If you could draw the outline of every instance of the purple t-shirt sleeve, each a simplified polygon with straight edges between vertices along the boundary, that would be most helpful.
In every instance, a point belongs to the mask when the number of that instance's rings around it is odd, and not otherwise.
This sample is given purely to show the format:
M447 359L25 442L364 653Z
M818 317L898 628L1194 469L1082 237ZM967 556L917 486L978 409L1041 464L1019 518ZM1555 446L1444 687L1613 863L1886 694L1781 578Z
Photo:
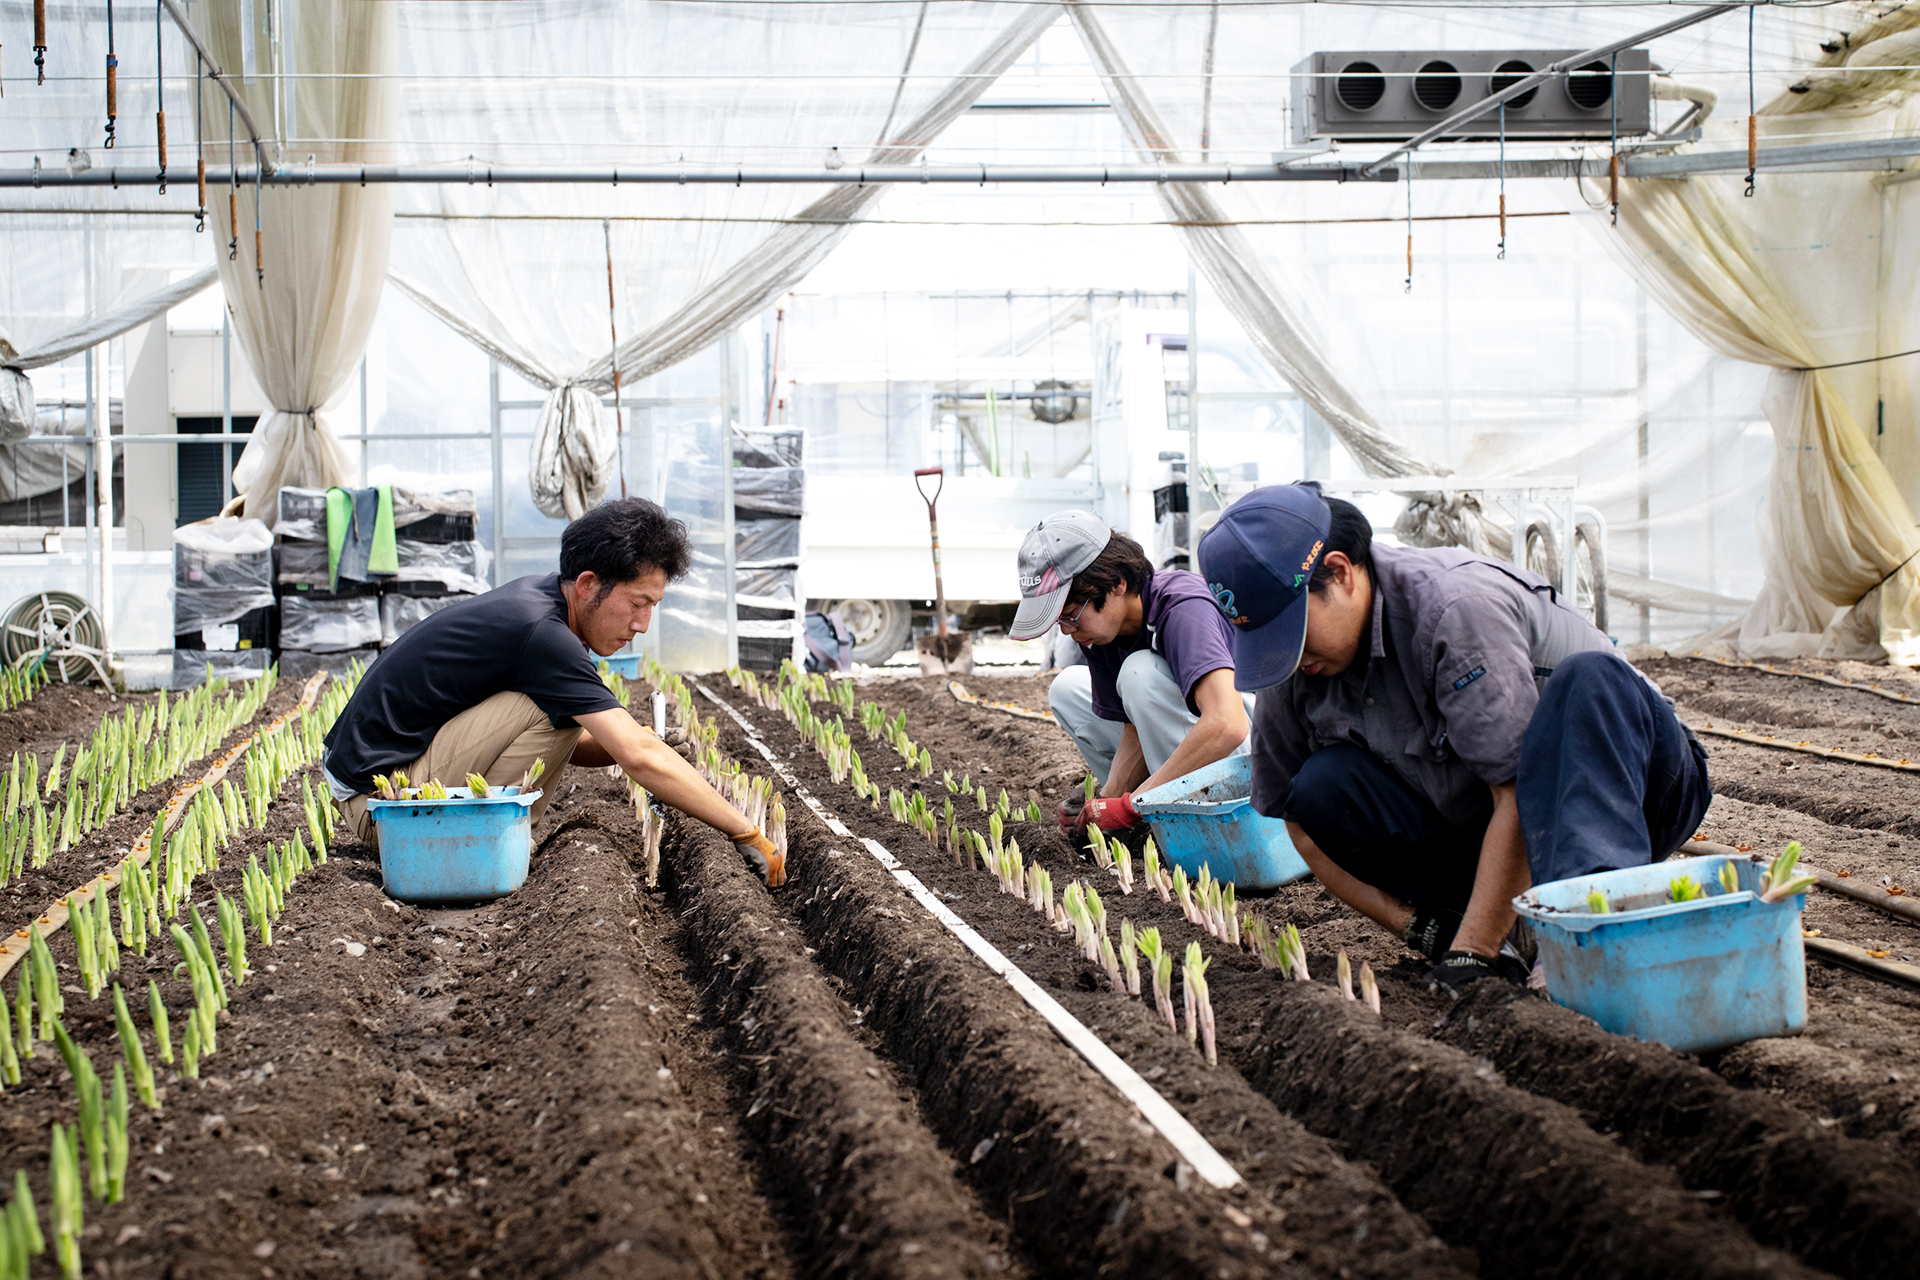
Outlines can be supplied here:
M1192 695L1193 687L1204 676L1215 670L1234 667L1228 624L1212 600L1186 599L1169 608L1161 623L1160 652L1167 660L1190 711L1199 714Z
M1159 624L1159 653L1166 659L1191 712L1199 714L1192 697L1193 685L1213 670L1234 668L1228 624L1210 599L1192 598L1169 605ZM1117 653L1115 645L1086 648L1091 679L1092 709L1099 718L1119 722L1129 722L1116 688L1120 665L1137 649Z

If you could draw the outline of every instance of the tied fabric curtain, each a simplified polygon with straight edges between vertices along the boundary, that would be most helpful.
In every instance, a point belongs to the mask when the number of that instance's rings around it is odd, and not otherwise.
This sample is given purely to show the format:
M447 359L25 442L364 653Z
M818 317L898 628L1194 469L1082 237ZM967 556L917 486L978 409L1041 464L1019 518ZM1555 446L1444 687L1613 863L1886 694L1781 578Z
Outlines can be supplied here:
M234 487L245 496L245 514L271 522L281 486L324 488L350 483L352 473L346 452L329 426L332 403L346 388L371 332L387 270L393 189L387 185L242 188L238 198L239 228L232 226L225 192L209 190L213 228L222 243L237 240L235 257L220 252L217 263L237 339L274 411L257 427L233 471ZM393 136L395 92L389 79L395 35L394 6L377 0L310 0L286 6L282 56L287 70L309 78L257 74L252 85L241 84L242 8L236 5L204 6L205 38L264 131L276 120L290 134L277 150L279 166L296 173L310 153L319 161L348 162L381 159L381 142ZM229 114L222 94L208 92L203 97L208 152L226 150ZM264 259L256 261L253 220L259 213ZM236 156L251 150L238 121Z
M1908 504L1870 437L1890 398L1884 378L1904 379L1905 370L1867 363L1814 371L1812 367L1881 356L1886 326L1878 304L1884 238L1898 230L1884 205L1894 198L1865 174L1786 175L1761 173L1755 198L1743 199L1741 176L1624 180L1616 234L1593 220L1651 295L1710 348L1773 369L1763 406L1776 443L1765 522L1765 582L1742 621L1718 636L1749 656L1821 656L1920 664L1920 541ZM1872 116L1807 113L1761 118L1764 145L1844 132L1867 136L1910 127L1909 110L1887 110ZM1737 145L1738 124L1734 122L1720 145ZM1912 435L1910 417L1896 435Z
M397 288L547 395L529 457L530 489L543 514L574 518L615 484L618 440L600 398L612 390L615 365L630 386L706 348L790 289L832 251L884 189L852 182L832 188L622 185L583 196L578 189L456 187L403 195L401 271L391 275ZM689 164L836 166L911 162L1061 15L1057 4L900 2L725 8L648 4L612 31L589 15L508 1L459 18L489 26L494 63L528 76L547 68L583 76L605 71L599 141L608 154L655 167ZM408 138L470 149L474 137L486 140L481 163L541 162L516 150L578 113L577 90L561 80L525 89L511 106L482 113L453 98L409 103ZM445 6L406 6L407 32L444 58L427 38ZM807 77L776 83L754 77L767 64L807 68ZM614 352L607 308L610 286L622 341Z

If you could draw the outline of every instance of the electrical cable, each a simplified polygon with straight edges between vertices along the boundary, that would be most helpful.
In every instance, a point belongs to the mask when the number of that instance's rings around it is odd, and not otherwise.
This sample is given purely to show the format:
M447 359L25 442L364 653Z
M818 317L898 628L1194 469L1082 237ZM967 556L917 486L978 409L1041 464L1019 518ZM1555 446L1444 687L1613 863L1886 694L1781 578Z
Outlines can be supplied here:
M1498 198L1499 236L1497 260L1506 260L1507 216L1505 183L1506 179L1505 168L1505 123L1507 106L1504 102L1499 109L1499 194Z
M206 196L206 164L204 154L204 62L196 52L195 97L195 129L197 190L196 233L204 233L206 226L207 201Z
M1609 101L1610 109L1610 138L1609 187L1610 223L1616 226L1618 221L1620 162L1618 147L1618 115L1617 74L1618 52L1610 59Z
M1749 4L1748 9L1749 22L1747 72L1750 112L1748 119L1748 171L1743 195L1751 199L1755 194L1758 142L1757 119L1757 100L1754 76L1754 57L1755 5Z
M112 0L106 0L106 19L108 46L106 58L106 93L107 119L103 149L113 149L115 142L115 133L117 114L117 70L119 63L115 49L115 38Z
M163 57L164 11L162 5L156 0L155 16L156 30L156 117L159 171L158 176L158 193L164 195L167 189L167 148L164 103L164 80Z
M1405 164L1406 178L1406 269L1405 292L1410 294L1413 287L1413 211L1412 204L1413 160L1409 154Z
M621 397L621 372L619 366L615 297L614 267L610 233L610 219L602 218L603 237L606 251L609 300L610 358L615 405L617 453L622 499L628 498L628 491L624 447L623 416Z
M234 162L235 156L234 126L235 122L233 103L229 99L229 185L229 219L230 239L228 245L228 261L237 260L239 242L237 214L238 169Z

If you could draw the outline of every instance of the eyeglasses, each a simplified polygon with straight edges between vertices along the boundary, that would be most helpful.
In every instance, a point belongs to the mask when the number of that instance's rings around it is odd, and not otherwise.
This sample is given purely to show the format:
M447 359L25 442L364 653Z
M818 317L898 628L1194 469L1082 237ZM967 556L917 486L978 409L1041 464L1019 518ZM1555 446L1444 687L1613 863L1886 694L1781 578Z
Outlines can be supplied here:
M1084 602L1069 617L1063 613L1058 623L1059 628L1063 633L1077 629L1078 623L1091 601Z

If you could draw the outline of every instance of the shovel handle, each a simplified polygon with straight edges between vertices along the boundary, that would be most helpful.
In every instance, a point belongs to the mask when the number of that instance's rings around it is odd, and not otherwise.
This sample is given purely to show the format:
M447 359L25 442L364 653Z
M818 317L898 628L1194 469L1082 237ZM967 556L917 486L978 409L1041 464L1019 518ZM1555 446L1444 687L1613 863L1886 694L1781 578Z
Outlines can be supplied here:
M916 481L916 489L928 504L931 512L936 501L944 486L944 474L943 467L937 465L932 467L917 469L913 474ZM940 478L933 495L927 495L919 480L926 476L934 476Z

